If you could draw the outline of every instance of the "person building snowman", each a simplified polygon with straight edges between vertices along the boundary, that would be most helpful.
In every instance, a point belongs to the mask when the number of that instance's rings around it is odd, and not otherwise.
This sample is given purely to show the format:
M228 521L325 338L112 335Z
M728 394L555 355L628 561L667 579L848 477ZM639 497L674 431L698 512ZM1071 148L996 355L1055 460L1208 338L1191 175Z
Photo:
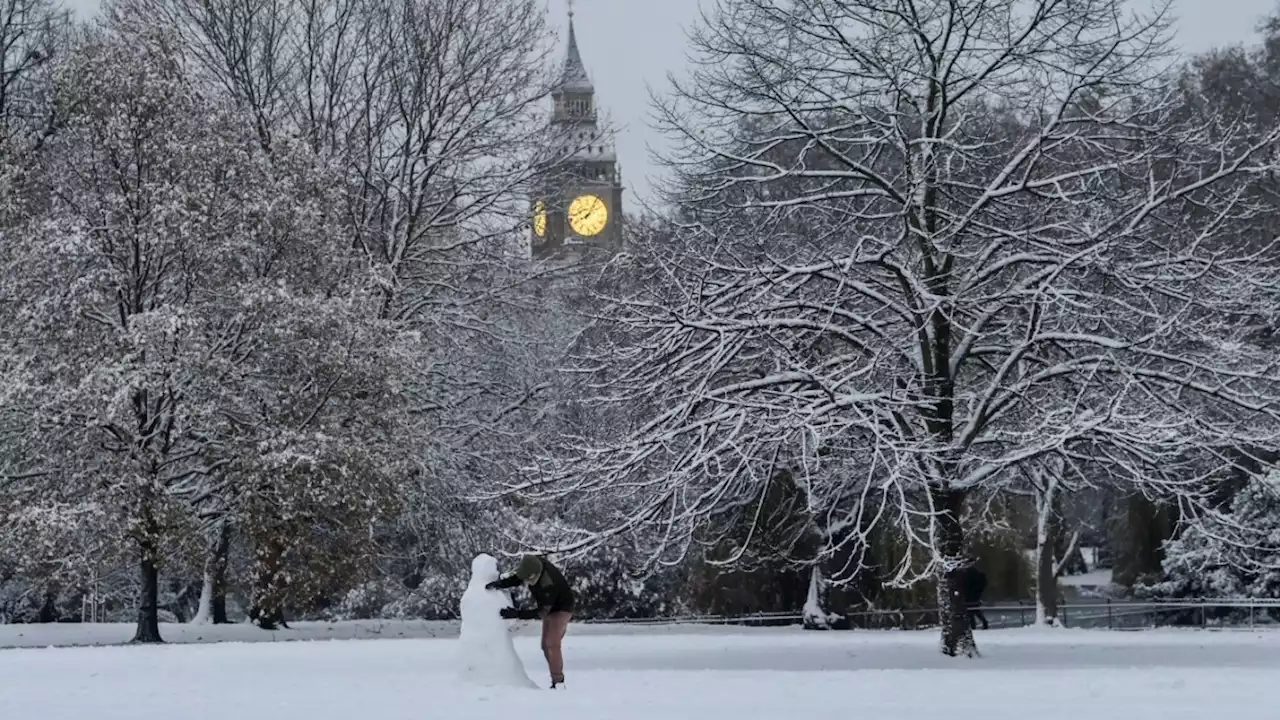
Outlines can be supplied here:
M487 589L511 589L523 584L527 586L537 607L533 609L504 608L500 611L502 616L509 619L541 619L541 647L547 663L553 689L565 682L562 645L574 608L575 599L573 591L561 571L544 556L528 554L523 556L512 574L487 584Z

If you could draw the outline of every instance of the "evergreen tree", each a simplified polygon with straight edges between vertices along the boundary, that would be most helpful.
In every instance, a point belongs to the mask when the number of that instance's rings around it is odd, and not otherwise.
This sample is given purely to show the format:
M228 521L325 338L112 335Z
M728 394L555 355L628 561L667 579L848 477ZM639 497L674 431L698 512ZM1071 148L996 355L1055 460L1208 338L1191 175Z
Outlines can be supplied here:
M1280 471L1273 471L1265 476L1255 476L1232 500L1229 513L1201 518L1186 527L1181 536L1165 542L1165 580L1152 586L1147 591L1156 596L1179 598L1280 598Z

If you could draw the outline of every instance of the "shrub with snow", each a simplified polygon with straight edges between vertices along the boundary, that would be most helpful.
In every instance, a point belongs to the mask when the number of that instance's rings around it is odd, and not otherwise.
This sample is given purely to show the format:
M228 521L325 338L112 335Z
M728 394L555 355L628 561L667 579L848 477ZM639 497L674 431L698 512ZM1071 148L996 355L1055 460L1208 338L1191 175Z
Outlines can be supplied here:
M575 593L575 616L579 618L606 619L627 618L649 618L673 615L680 612L674 601L683 585L679 569L657 568L653 574L640 576L635 574L637 551L615 546L605 546L582 558L576 558L565 562L562 568Z
M1233 498L1229 511L1222 518L1203 518L1188 526L1180 536L1165 543L1164 581L1143 588L1143 595L1167 598L1280 598L1280 472L1273 472L1264 477L1256 477Z

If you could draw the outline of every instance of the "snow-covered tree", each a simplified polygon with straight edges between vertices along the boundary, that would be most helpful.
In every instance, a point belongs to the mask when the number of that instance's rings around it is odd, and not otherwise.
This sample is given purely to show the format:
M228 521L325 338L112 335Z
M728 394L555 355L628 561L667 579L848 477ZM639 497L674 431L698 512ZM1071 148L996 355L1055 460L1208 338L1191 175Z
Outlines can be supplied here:
M159 21L180 37L184 62L205 92L228 99L250 116L264 148L280 137L295 136L342 169L348 186L336 205L344 215L346 232L364 267L377 278L381 299L374 316L420 336L417 375L403 387L405 407L415 420L412 443L419 464L404 481L405 514L378 539L396 571L415 578L432 563L446 573L467 569L472 544L495 528L489 513L460 501L478 484L515 475L519 454L547 400L549 364L530 361L555 355L555 340L533 332L546 309L526 263L527 193L531 182L554 172L566 152L555 152L545 141L548 38L544 9L534 0L400 0L384 3L343 0L276 1L114 0L107 11L122 24L142 27Z
M72 27L68 12L50 0L0 0L0 148L8 152L41 144L56 127L59 112L51 101L49 67L67 49Z
M1280 471L1272 471L1266 475L1254 477L1231 501L1230 512L1222 516L1200 518L1188 524L1177 537L1164 544L1165 581L1145 588L1146 592L1165 597L1213 599L1280 598Z
M40 151L65 118L67 108L56 102L57 67L69 50L76 34L69 13L50 0L0 0L0 231L27 211L42 206L44 197L34 190L31 175L38 162Z
M343 176L301 144L280 140L266 153L241 112L200 93L185 74L163 28L129 32L107 27L88 40L64 66L66 104L76 109L51 141L40 170L53 202L15 235L3 289L16 389L7 394L5 409L25 438L25 457L60 494L29 493L21 510L29 515L47 502L64 501L107 516L95 538L127 537L141 569L138 641L158 641L159 566L182 545L219 532L229 518L255 544L254 597L264 618L278 617L286 590L279 564L305 554L290 592L304 597L348 565L366 563L372 552L359 550L398 493L391 484L406 468L404 385L417 370L418 338L377 316L379 297L363 266L352 261L338 208L346 188Z
M555 473L518 489L531 496L611 495L618 502L580 548L617 534L642 530L677 548L767 495L780 467L815 484L817 514L850 531L820 551L865 543L875 528L892 528L909 559L901 583L936 577L942 614L942 650L949 655L977 653L962 602L966 501L1023 465L1054 453L1084 452L1124 486L1204 506L1204 485L1180 474L1187 451L1216 444L1262 442L1274 436L1276 374L1266 353L1238 343L1255 287L1274 287L1275 277L1236 238L1258 214L1240 181L1269 168L1275 128L1252 138L1239 123L1191 114L1158 57L1167 30L1159 15L1136 15L1121 0L982 0L978 2L835 0L780 4L764 0L724 0L694 41L700 62L663 114L681 145L674 192L681 229L672 240L636 248L653 281L644 291L619 298L607 314L618 336L609 362L594 366L613 400L653 409L618 442L601 442Z
M224 348L217 344L228 286L235 278L219 264L238 260L220 240L235 235L237 217L225 215L221 202L229 193L236 156L218 142L227 122L190 93L172 59L102 36L88 42L61 70L72 78L64 101L78 109L51 144L42 170L56 204L48 215L38 218L17 241L24 248L9 271L8 291L25 301L11 320L21 329L22 366L31 379L33 423L51 439L43 453L59 470L58 479L80 487L82 501L99 502L137 549L142 576L137 641L157 641L158 570L167 538L182 527L185 515L174 490L214 471L200 460L207 442L186 410L193 381Z

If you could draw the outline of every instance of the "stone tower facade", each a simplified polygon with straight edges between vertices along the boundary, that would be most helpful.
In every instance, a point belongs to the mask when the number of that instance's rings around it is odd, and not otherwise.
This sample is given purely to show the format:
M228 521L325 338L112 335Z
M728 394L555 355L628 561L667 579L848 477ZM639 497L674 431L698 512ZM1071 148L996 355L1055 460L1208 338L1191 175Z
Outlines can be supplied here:
M535 259L560 258L579 255L595 250L613 253L622 248L622 185L613 138L599 127L593 86L582 60L570 11L568 43L562 72L556 87L551 93L554 104L550 130L550 145L564 161L542 179L532 201L532 254Z

